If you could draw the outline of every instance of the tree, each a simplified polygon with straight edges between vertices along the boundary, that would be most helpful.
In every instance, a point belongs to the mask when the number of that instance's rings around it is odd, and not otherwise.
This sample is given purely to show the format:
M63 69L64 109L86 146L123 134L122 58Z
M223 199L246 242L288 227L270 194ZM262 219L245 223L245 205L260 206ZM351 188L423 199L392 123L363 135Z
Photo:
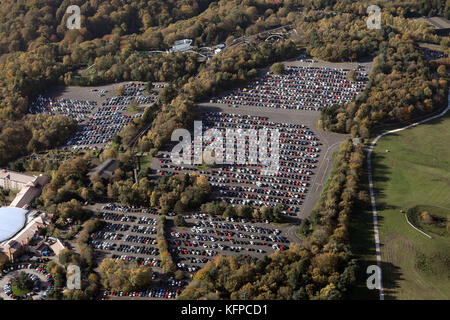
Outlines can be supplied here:
M174 222L175 226L179 227L183 227L187 226L187 224L185 220L182 215L176 215L175 219L174 217Z
M154 86L152 82L151 81L147 81L149 82L146 82L145 86L145 90L147 94L152 94L154 91Z
M348 75L348 79L353 82L357 81L356 80L356 77L357 75L355 70L353 69L349 71Z
M441 65L437 68L437 72L440 77L445 78L447 75L447 71L445 65Z
M270 68L270 72L271 72L277 75L281 75L285 73L285 65L282 63L274 63Z
M2 252L0 252L0 271L3 270L4 267L8 261L8 259L6 255Z
M17 287L19 290L28 292L32 290L34 286L34 282L25 272L21 271L18 276L16 276L13 280L12 285Z
M116 261L109 259L104 259L99 267L101 282L108 290L121 291L134 291L145 290L150 286L152 277L152 270L150 266L138 265L134 262L128 263L122 260Z
M118 96L123 96L125 93L125 88L124 86L121 86L117 87L115 94Z

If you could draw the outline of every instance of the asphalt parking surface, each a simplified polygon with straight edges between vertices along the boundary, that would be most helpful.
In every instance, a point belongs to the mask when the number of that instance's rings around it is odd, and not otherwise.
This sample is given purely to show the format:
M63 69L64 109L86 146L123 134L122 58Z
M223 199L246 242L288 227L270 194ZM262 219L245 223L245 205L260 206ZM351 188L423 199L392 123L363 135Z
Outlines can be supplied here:
M123 83L94 87L76 87L72 86L66 87L60 86L38 96L36 100L32 102L29 109L30 113L61 114L76 119L79 125L77 130L67 143L63 148L80 149L92 149L103 148L117 134L128 124L135 118L140 118L145 107L151 105L157 98L157 92L166 84L154 83L155 93L148 95L144 93L144 88L145 84L141 82L125 82ZM142 112L137 111L132 113L129 112L128 107L133 99L137 102ZM124 95L116 96L116 92L119 87L125 87Z
M317 161L317 168L313 169L314 174L310 178L307 192L300 207L300 211L297 214L297 218L302 219L309 216L312 210L319 198L323 187L332 168L333 163L332 158L333 152L337 151L341 142L349 137L345 135L320 131L316 126L317 121L320 117L320 113L316 111L277 109L268 108L264 107L242 106L235 108L219 104L201 103L200 109L199 119L203 119L204 115L210 112L219 112L266 117L269 121L294 124L302 124L311 129L320 143ZM161 164L156 156L152 163L152 168L158 172L161 168ZM293 219L293 223L297 224L301 221L297 219ZM188 171L189 174L194 171ZM200 173L197 169L196 173Z
M285 251L289 248L291 241L295 242L299 239L288 234L284 231L288 229L284 227L279 227L267 222L244 219L228 219L220 217L210 217L204 214L196 213L183 216L188 225L187 227L173 227L168 237L168 241L172 254L179 269L190 272L194 272L219 255L225 256L230 255L240 255L259 258L272 253L277 250Z
M153 210L149 208L134 208L120 205L94 204L86 207L96 212L97 217L105 223L102 229L92 234L89 240L95 251L96 259L100 262L105 258L111 258L116 260L135 261L139 264L151 266L153 272L152 283L151 287L144 291L136 292L105 291L101 293L103 299L119 300L122 299L173 299L180 293L182 288L186 285L186 281L176 281L165 275L160 267L160 260L159 253L156 242L156 223L160 215L153 214Z
M217 255L245 255L260 258L277 250L288 250L290 243L300 240L294 235L287 233L288 226L277 226L262 220L227 219L219 217L211 217L198 213L192 213L184 216L188 227L175 227L172 216L167 217L167 227L165 236L172 256L178 268L192 275ZM99 218L105 221L106 226L92 235L89 242L94 246L97 260L100 261L105 258L111 258L122 259L122 256L140 258L140 263L150 265L150 263L145 263L145 259L159 259L159 253L140 253L117 251L122 246L145 247L148 251L158 246L151 242L137 243L126 239L141 237L142 241L147 241L151 238L156 238L156 231L145 234L137 231L132 228L147 228L152 231L161 215L155 214L151 208L134 208L118 205L94 204L86 207L96 212ZM104 293L104 299L168 299L176 297L178 290L182 290L186 284L186 280L179 283L167 277L159 266L152 266L154 278L151 288L142 292L113 292ZM114 248L108 249L101 248L102 244L108 245L115 244ZM109 229L112 224L116 225L116 230Z
M1 273L0 280L0 297L6 300L14 300L9 296L5 293L4 288L8 281L16 276L22 271L28 274L34 275L38 277L39 280L40 290L33 293L33 298L37 298L41 296L41 295L45 293L48 285L46 275L34 269L24 268L20 269L11 271L7 274Z

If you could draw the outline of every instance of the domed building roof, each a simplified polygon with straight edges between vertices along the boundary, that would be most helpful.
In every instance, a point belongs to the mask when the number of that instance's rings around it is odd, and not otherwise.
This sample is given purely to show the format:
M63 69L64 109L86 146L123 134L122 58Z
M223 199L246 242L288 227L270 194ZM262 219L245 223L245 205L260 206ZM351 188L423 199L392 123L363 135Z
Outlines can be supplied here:
M11 238L15 235L25 226L26 220L26 215L29 211L18 208L10 207L0 207L0 243Z

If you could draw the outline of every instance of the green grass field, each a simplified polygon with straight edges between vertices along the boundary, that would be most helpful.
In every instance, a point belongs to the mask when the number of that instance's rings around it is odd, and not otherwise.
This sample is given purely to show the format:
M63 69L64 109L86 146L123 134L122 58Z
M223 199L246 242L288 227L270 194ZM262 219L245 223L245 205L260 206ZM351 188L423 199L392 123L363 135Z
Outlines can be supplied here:
M368 266L377 264L376 260L373 228L372 211L368 208L361 208L355 211L350 220L349 233L352 253L355 254L358 260L359 269L357 273L357 281L355 287L350 293L349 299L354 300L375 300L379 299L379 290L368 290L366 283L368 276L366 272ZM361 189L368 191L368 178L365 174L361 179L362 186Z
M14 286L11 286L12 293L16 295L17 296L24 296L30 292L30 290L28 290L20 289L19 287L12 285Z
M423 231L432 237L437 236L441 236L450 240L450 234L447 230L447 224L450 218L450 210L442 207L426 206L417 206L408 210L407 215L408 215L408 219L414 226ZM427 213L431 219L425 220L423 214Z
M141 112L145 109L143 107L131 105L127 107L126 111L130 114L138 114L136 113Z
M432 239L427 238L409 225L400 210L406 211L417 206L433 211L433 207L437 207L435 214L442 217L443 211L450 210L450 115L413 128L382 137L374 149L373 160L375 193L379 217L381 249L383 265L383 283L386 289L386 299L450 299L450 243L448 234L423 230L431 235ZM445 227L438 230L445 232Z
M139 160L139 164L140 170L141 172L145 172L147 169L151 167L152 161L152 157L150 156L142 156L138 158Z

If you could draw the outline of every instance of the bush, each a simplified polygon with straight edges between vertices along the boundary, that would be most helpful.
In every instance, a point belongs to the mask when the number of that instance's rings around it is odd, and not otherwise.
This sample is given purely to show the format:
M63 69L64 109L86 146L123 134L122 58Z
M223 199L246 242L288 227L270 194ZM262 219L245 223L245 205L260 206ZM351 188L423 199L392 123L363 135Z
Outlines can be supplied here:
M25 294L32 290L34 286L34 282L25 272L21 271L18 276L13 279L12 286L18 288L20 292L21 291L25 293Z
M178 215L174 218L174 222L175 226L179 227L183 227L187 226L187 224L185 220L182 215Z
M274 63L270 68L270 72L271 72L277 75L281 75L285 73L285 65L282 63Z

